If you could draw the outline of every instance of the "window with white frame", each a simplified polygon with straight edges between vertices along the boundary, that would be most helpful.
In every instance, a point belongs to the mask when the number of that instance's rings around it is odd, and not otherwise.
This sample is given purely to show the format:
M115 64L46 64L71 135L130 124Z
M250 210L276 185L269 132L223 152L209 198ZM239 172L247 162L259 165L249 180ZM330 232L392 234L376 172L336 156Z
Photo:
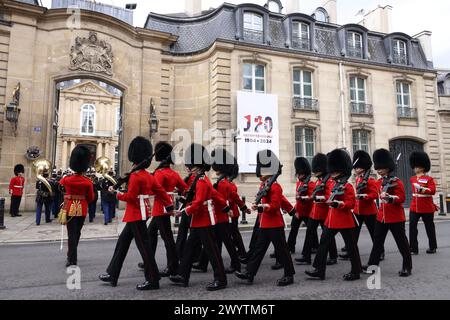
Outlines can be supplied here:
M119 135L120 133L121 128L120 127L121 121L120 106L117 106L115 112L115 129L116 135Z
M309 109L314 109L315 107L313 97L313 93L312 72L298 68L293 68L293 82L294 104L294 108Z
M329 22L329 16L325 9L321 8L317 8L315 12L314 13L314 17L317 21L322 22Z
M370 132L366 130L359 129L357 130L353 130L353 152L355 152L361 150L365 151L370 154Z
M407 56L407 46L405 41L397 39L394 40L393 49L393 57L394 63L399 64L407 64L408 61Z
M245 63L243 65L243 90L251 91L258 93L265 93L265 66L261 64Z
M347 50L348 56L353 57L362 58L363 56L363 52L362 35L359 33L352 31L348 32L347 33Z
M399 117L410 118L414 117L415 115L413 113L413 109L411 105L411 86L409 83L401 81L397 81L396 84L397 107Z
M299 126L295 126L295 153L296 157L305 157L311 163L313 158L315 154L315 130L312 128Z
M96 110L94 105L90 104L84 104L81 109L81 134L94 134L95 132L95 124Z
M263 42L263 18L264 17L259 14L252 12L245 12L244 15L244 39L252 41Z
M292 37L292 41L293 47L302 49L306 50L310 50L310 27L308 24L296 21L294 21L293 24Z
M366 99L366 80L363 78L355 76L350 76L350 93L351 109L352 113L365 114L370 113L370 110L367 110Z

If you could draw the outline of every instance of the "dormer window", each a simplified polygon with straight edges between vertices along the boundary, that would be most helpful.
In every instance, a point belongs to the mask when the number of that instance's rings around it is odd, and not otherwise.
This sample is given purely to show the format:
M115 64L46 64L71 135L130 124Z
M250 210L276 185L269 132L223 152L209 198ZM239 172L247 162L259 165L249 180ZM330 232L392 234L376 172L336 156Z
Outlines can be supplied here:
M349 31L351 32L347 32L347 56L351 57L362 58L363 58L363 47L362 42L363 44L363 39L361 34L353 31Z
M310 50L310 27L308 24L300 22L293 22L292 27L293 27L292 32L292 47L297 48L305 50Z
M263 42L264 35L263 24L263 16L260 15L256 13L250 12L245 12L244 15L244 39L248 41L259 42Z
M408 64L407 53L407 45L405 41L398 39L394 39L393 42L393 62L396 64L404 64L404 65Z
M329 21L329 16L327 12L324 8L317 8L313 15L313 17L317 20L315 21L324 22L328 23Z
M280 0L270 0L263 6L266 8L270 11L272 12L281 13L282 11L282 5Z

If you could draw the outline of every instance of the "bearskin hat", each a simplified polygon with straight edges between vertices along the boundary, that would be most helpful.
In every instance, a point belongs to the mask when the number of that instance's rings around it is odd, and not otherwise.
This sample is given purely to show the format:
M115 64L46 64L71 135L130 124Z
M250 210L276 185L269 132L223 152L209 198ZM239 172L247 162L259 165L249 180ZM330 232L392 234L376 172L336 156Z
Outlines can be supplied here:
M423 152L416 151L411 154L409 159L411 168L413 169L417 167L424 168L425 172L429 172L431 168L431 164L430 159L427 153Z
M277 156L270 150L263 150L258 152L257 157L257 164L256 173L257 177L260 177L264 175L273 175L277 174L280 168L280 162Z
M384 169L389 169L391 172L395 170L396 166L396 165L393 158L391 154L388 150L384 149L379 149L374 152L373 157L374 166L375 170Z
M361 168L367 171L368 170L372 167L373 164L370 156L368 153L362 150L358 150L360 151L356 151L353 157L353 168Z
M211 161L209 153L204 146L194 143L193 142L185 152L185 166L190 169L196 167L200 167L204 169L204 171L209 171L211 168Z
M155 160L159 162L164 161L173 164L173 157L172 152L173 148L169 143L165 142L158 142L155 147Z
M151 143L148 139L141 136L138 136L132 140L129 146L128 151L128 157L129 161L135 164L139 164L140 163L147 159L150 160L145 168L149 167L151 163L150 157L152 156L153 152L153 148Z
M24 173L25 171L25 169L23 165L21 164L17 164L14 168L14 173L16 176L20 173Z
M229 177L232 181L233 180L239 175L239 166L235 160L235 163L234 163L232 171Z
M352 163L349 153L342 149L335 149L327 155L327 168L329 173L338 172L345 176L347 176L351 175L352 169Z
M315 155L312 161L312 172L316 173L321 172L325 174L328 172L327 169L327 156L321 153L317 153L319 154Z
M77 145L73 150L70 157L70 162L69 167L76 173L83 173L87 171L89 167L90 163L91 154L88 148L84 146L80 145Z
M311 167L308 160L306 158L302 157L297 157L295 160L294 164L296 172L297 175L303 174L307 176L311 175Z
M225 174L229 176L233 173L233 169L235 162L235 160L233 156L226 150L222 148L216 148L211 152L212 168L215 171Z

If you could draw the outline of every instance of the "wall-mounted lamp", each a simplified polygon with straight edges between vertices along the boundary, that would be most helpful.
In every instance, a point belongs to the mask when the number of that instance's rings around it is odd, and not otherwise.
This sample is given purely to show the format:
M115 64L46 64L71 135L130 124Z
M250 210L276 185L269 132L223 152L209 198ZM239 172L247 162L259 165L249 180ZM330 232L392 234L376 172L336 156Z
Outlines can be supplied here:
M150 115L148 123L149 123L150 131L150 136L151 138L153 134L158 132L159 126L159 121L156 114L156 109L154 104L153 97L150 102Z

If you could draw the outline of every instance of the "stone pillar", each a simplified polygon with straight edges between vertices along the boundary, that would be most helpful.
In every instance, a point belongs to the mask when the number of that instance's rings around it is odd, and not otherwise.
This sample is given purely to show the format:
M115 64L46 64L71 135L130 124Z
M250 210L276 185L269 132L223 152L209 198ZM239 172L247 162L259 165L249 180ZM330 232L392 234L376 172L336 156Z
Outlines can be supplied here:
M68 157L67 152L68 146L68 142L67 140L63 140L62 152L61 157L61 165L63 169L66 169L67 167L67 159Z
M76 145L74 140L71 140L70 143L70 152L69 157L70 155L74 149Z
M105 142L104 151L104 156L107 157L112 160L110 154L110 142L108 141Z
M100 140L97 144L96 154L96 158L98 158L102 156L103 154L102 142L101 144Z

